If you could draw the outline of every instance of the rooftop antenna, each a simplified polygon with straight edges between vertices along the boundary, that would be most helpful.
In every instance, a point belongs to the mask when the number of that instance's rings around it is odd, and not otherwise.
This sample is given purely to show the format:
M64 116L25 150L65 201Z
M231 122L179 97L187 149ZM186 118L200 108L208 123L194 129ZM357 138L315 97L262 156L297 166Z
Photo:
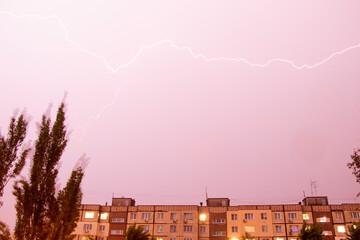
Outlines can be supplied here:
M310 178L311 190L311 195L314 196L313 193L314 195L313 189L315 192L316 197L317 195L317 187L319 186L316 185L316 181L312 181Z
M303 194L304 198L306 198L305 191L303 189Z
M206 190L206 201L208 198L207 186L205 190Z

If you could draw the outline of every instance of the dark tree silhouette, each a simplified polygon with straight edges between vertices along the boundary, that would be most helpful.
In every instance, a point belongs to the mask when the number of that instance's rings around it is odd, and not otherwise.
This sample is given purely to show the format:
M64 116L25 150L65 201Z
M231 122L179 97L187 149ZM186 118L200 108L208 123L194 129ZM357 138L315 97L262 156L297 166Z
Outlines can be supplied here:
M319 224L314 224L308 225L304 222L299 234L299 236L300 240L322 240L322 234L323 230L321 225Z
M126 234L126 240L149 240L150 238L150 234L148 232L144 232L144 231L143 227L139 226L136 226L136 224L134 224L127 229Z

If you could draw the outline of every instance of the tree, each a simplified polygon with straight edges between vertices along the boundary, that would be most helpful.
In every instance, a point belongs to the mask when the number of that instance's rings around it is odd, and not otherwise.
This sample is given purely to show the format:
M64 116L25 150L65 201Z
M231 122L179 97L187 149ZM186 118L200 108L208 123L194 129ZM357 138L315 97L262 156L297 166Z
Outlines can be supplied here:
M26 135L28 123L25 119L22 113L18 118L12 117L9 126L7 138L6 138L0 134L0 199L3 195L5 186L6 186L10 179L15 177L19 175L25 164L25 160L30 149L28 148L24 149L19 155L18 153L19 149L22 145ZM0 200L0 208L2 204Z
M306 222L304 222L299 234L299 236L300 240L322 240L322 231L323 233L322 226L319 224L315 224L307 225Z
M4 223L0 221L0 240L11 240L10 232L8 226Z
M353 160L347 164L348 168L353 170L352 174L355 175L356 179L356 182L360 183L360 157L359 152L360 154L360 149L356 150L355 149L352 156L351 154L351 158ZM360 193L358 193L357 196L360 196Z
M58 110L55 122L51 127L51 120L44 115L40 127L39 135L35 145L35 152L32 161L30 172L29 180L23 179L15 183L13 193L16 198L16 209L17 217L14 234L17 240L58 239L71 239L70 233L75 229L78 218L78 207L81 201L81 190L80 186L83 175L82 168L78 168L73 171L70 178L67 183L66 187L57 194L55 189L58 172L58 164L62 154L67 144L65 124L65 120L64 103L62 103Z
M126 240L149 240L151 235L150 236L149 232L144 232L144 230L142 226L137 226L136 228L136 224L134 224L127 229L126 234Z
M357 223L354 223L350 226L348 226L347 240L359 240L360 238L360 222L355 222Z

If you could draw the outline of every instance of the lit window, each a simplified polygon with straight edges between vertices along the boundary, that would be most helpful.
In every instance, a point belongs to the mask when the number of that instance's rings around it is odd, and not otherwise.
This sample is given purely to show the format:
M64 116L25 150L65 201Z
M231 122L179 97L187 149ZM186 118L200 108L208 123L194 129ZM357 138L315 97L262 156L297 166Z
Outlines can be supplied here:
M184 232L192 232L192 226L187 225L185 226L184 227Z
M102 232L106 231L105 230L105 225L100 225L99 227L99 231Z
M123 235L123 230L111 230L111 234L114 235Z
M170 232L176 232L176 225L170 225Z
M136 213L131 213L130 216L130 220L136 220Z
M345 233L346 231L345 226L341 225L342 226L337 226L337 229L339 233Z
M236 214L231 214L231 220L238 220L238 215Z
M142 219L147 221L150 220L150 213L142 213Z
M267 220L268 219L267 214L268 213L261 213L261 219L263 220Z
M192 220L193 218L193 214L191 213L184 213L184 219L187 220Z
M276 213L274 214L275 220L281 220L282 218L281 217L281 213Z
M85 218L94 218L94 212L85 212Z
M163 231L163 225L158 225L157 227L157 231L158 233L162 233Z
M202 221L205 221L206 219L206 214L200 214L199 218L201 222Z
M262 226L262 232L267 233L268 231L268 226L264 226L266 225Z
M92 229L92 224L84 224L84 231L87 232L91 231Z
M283 226L275 226L275 232L278 233L282 233L283 232L282 227Z
M226 236L226 232L224 231L217 231L213 232L212 236Z
M297 219L298 217L297 218L297 213L288 213L288 219L291 220Z
M358 212L350 212L350 215L352 219L360 219L360 213Z
M200 233L206 233L206 227L202 226L200 226Z
M175 213L171 213L170 216L170 220L176 221L177 219L177 214Z
M343 215L342 212L335 212L335 218L338 220L342 220L343 219Z
M237 226L233 226L232 229L232 233L238 233L238 227Z
M322 218L317 218L316 221L319 222L330 222L330 219L326 217L320 217Z
M253 226L245 226L245 232L250 233L256 232L255 231L255 227Z
M299 232L299 227L297 225L293 225L291 226L290 227L290 233L295 232Z
M101 213L100 218L102 220L106 220L108 215L107 213Z
M157 219L162 220L164 219L164 213L158 213L157 215Z
M274 240L285 240L282 238L277 238Z
M253 220L254 218L254 217L253 213L245 213L245 220Z
M124 222L125 221L124 218L112 218L111 221L114 222Z
M304 220L310 220L310 215L308 213L304 213L303 215L302 213L303 219Z
M230 240L240 240L237 238L233 238Z
M332 232L330 231L323 231L323 235L332 235Z

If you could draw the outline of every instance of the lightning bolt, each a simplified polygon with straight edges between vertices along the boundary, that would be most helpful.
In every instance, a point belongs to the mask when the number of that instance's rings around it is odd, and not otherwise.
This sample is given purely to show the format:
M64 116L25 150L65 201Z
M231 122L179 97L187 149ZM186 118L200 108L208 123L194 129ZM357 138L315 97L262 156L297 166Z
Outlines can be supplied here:
M167 44L176 49L182 51L187 51L192 57L196 58L201 59L206 62L219 61L229 61L242 62L247 64L252 67L260 67L264 68L269 66L271 64L277 62L285 63L290 65L294 68L299 70L304 69L312 69L317 67L325 63L336 56L357 48L360 48L360 43L356 45L348 47L342 50L332 53L327 57L321 61L311 65L306 64L302 65L298 65L291 60L280 58L273 58L262 64L258 63L254 63L244 58L232 57L208 57L200 53L196 53L191 47L187 46L180 46L176 44L173 40L168 39L164 39L146 46L141 46L136 53L133 58L117 67L111 66L107 60L105 56L96 53L83 47L80 43L73 40L69 37L69 32L66 26L60 18L56 15L43 16L35 14L28 14L16 15L15 13L8 11L0 11L0 14L8 15L14 18L35 18L43 20L55 19L64 31L65 35L65 40L71 44L76 46L80 50L85 53L89 55L97 58L102 61L105 65L111 72L116 73L120 70L126 68L132 64L136 62L137 58L146 50L162 45Z
M45 20L55 19L65 33L65 40L69 43L77 47L81 51L102 61L106 68L115 74L120 70L128 67L132 64L136 62L137 58L143 54L147 50L162 45L168 45L180 51L187 51L193 58L200 59L206 62L223 61L227 61L244 63L252 67L256 67L263 68L267 67L273 63L278 62L288 64L294 68L299 70L306 69L313 69L327 62L336 56L343 54L349 51L360 47L360 43L332 53L321 61L311 65L307 64L302 65L298 65L292 60L280 58L274 58L269 60L265 63L254 63L244 58L232 57L208 57L200 53L196 53L190 46L179 46L172 40L168 39L164 39L146 46L140 47L134 56L129 61L124 63L117 67L111 66L105 56L96 53L83 47L80 43L75 41L70 38L69 32L66 26L60 18L56 15L43 16L36 14L26 14L18 15L10 11L0 11L0 14L7 15L17 19L30 18ZM108 109L114 104L121 89L126 82L125 80L115 92L113 100L98 111L97 115L91 115L81 129L83 130L79 141L81 141L87 125L93 120L97 120L101 117L102 113Z

